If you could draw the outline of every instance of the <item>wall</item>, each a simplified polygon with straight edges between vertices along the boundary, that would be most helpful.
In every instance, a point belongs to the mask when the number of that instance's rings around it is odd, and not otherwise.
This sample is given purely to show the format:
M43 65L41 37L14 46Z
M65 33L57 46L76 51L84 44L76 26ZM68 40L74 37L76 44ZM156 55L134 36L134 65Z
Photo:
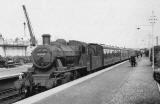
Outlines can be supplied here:
M27 54L27 49L29 42L28 41L18 40L17 41L13 40L9 39L11 40L4 40L4 38L0 37L0 55L4 57L7 56L26 56Z
M25 47L14 47L16 46L13 47L9 46L11 47L7 47L5 48L6 56L25 56L26 54L26 52Z

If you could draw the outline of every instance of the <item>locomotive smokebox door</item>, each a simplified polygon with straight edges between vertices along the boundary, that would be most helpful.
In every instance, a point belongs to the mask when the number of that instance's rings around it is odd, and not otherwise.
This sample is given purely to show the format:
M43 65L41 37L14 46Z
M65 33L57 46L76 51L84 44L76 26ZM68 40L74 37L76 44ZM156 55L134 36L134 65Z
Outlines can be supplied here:
M42 37L43 41L43 45L50 45L50 39L51 35L49 34L43 34Z

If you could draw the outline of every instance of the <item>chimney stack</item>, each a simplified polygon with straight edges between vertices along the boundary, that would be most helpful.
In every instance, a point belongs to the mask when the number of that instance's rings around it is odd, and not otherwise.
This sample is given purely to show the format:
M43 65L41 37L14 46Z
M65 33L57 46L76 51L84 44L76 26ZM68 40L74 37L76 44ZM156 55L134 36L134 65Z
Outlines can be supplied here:
M49 34L43 34L42 37L43 41L43 45L50 45L50 39L51 35Z

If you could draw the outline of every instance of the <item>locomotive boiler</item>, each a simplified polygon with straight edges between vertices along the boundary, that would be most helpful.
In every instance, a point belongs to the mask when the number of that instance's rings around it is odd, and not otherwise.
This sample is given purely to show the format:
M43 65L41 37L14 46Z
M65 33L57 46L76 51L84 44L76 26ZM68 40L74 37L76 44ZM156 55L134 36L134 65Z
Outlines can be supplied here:
M32 58L34 67L38 68L41 72L42 70L40 69L46 70L52 67L55 67L52 65L56 65L54 66L59 67L63 65L64 66L68 66L72 64L74 64L75 65L80 55L79 47L71 46L67 45L67 42L64 40L60 39L55 42L50 43L50 40L48 39L50 36L45 34L45 37L43 34L43 45L41 45L35 48L35 49L32 53ZM55 69L53 70L57 70L59 69Z

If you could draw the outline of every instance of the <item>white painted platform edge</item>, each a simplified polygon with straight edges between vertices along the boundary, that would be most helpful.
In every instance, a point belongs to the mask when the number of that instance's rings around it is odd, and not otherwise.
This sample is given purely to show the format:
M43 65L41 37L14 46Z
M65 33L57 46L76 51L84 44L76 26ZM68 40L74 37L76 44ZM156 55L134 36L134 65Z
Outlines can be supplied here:
M2 80L10 78L18 77L20 75L18 74L9 74L11 75L6 75L1 77L0 80Z
M94 77L105 72L106 71L108 71L128 61L125 61L121 63L115 65L102 70L86 76L73 81L67 83L62 85L49 90L33 96L17 102L13 104L33 104L42 100L50 96L59 92L68 88L84 81Z
M159 93L160 91L160 86L156 81L156 83L158 87Z
M160 91L160 86L156 81L156 83L158 87L159 93ZM154 72L154 69L153 70Z
M160 93L160 85L155 81L157 85L157 86ZM153 72L154 72L153 66L152 68Z
M20 70L25 68L26 70L30 67L32 66L26 65L22 65L24 66L20 66L13 68L7 68L9 69L6 68L2 70L0 70L0 73L4 72L8 72L13 71ZM21 74L20 73L26 72L24 71L20 72L18 72L14 74L2 75L4 76L0 75L0 80L4 80L4 79L17 77ZM1 68L0 67L0 69L1 69Z

